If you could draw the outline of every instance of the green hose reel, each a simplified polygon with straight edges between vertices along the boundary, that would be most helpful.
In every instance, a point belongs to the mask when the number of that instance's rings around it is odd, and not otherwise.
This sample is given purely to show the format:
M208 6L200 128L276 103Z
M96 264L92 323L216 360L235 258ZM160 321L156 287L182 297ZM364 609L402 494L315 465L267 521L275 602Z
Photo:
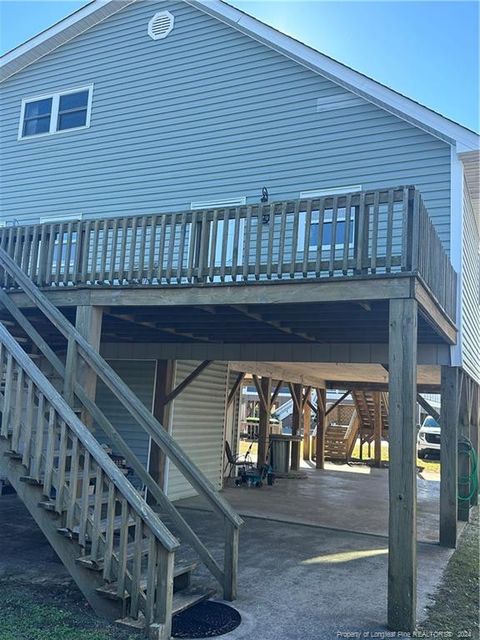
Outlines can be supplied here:
M476 452L470 440L463 436L458 442L458 450L459 454L468 455L470 459L470 472L468 476L459 476L458 481L458 489L468 486L469 490L469 494L465 496L458 496L458 501L470 502L473 497L476 493L478 489L478 476L477 472L478 464L478 460Z

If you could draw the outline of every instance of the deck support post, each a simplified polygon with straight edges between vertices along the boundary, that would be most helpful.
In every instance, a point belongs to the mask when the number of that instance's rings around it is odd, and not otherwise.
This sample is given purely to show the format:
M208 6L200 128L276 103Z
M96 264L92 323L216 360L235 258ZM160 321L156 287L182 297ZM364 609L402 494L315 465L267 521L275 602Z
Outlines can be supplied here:
M440 545L452 548L456 548L457 538L457 518L458 486L457 482L458 470L458 418L461 372L458 368L445 366L441 370L441 437L440 456L441 466L440 489L440 528L439 535Z
M458 449L458 520L468 522L470 514L470 500L461 499L468 496L470 492L470 475L471 469L470 456L465 445L459 444ZM459 431L458 435L459 443L464 442L471 442L471 434L472 400L473 402L471 379L463 372L463 382L460 397L459 420Z
M303 460L310 461L311 456L310 445L311 416L311 408L309 404L311 396L311 390L307 390L304 399L303 426L304 426L303 441Z
M73 406L73 389L75 380L80 383L91 400L95 401L97 381L97 374L86 364L78 353L76 341L70 338L67 348L66 365L64 388L64 395L67 401ZM81 305L76 307L76 318L75 327L79 332L98 353L100 350L103 313L103 308L99 306L85 305ZM83 423L91 429L93 426L93 420L86 410L82 410L80 418Z
M416 552L416 404L417 386L416 382L417 352L417 302L413 299L392 299L390 303L389 340L389 407L390 411L389 432L390 455L389 468L389 545L388 568L388 627L393 630L413 632L416 621L416 573L417 569Z
M473 395L472 410L471 433L471 442L477 458L477 489L473 494L471 500L471 505L474 506L478 504L478 488L480 485L480 465L478 464L479 452L479 440L480 418L480 387L477 383L473 382Z
M172 402L168 402L168 397L173 388L175 372L175 361L171 360L157 360L155 366L152 412L153 415L168 432L172 406ZM163 488L165 483L165 467L166 457L164 453L152 439L151 444L149 464L149 472L156 481L159 486Z
M383 426L382 424L381 397L381 393L377 391L373 392L374 406L374 463L375 467L381 467L381 450L382 430Z
M325 441L326 419L325 415L326 411L326 389L317 388L317 417L316 440L316 469L324 469L325 465Z
M272 380L268 377L262 377L260 381L260 388L261 390L259 406L259 420L258 443L257 465L260 467L261 465L266 464L269 444L270 426L271 394Z
M297 436L301 434L303 417L302 394L302 383L295 383L291 385L293 405L292 422L292 435ZM299 470L300 466L300 442L296 441L292 441L291 445L291 470Z

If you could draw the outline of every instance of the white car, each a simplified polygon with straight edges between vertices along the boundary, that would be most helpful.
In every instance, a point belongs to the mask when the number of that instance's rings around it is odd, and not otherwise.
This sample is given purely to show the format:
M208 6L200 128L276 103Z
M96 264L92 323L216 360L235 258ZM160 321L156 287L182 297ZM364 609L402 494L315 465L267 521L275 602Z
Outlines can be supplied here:
M425 458L430 454L434 454L438 457L440 453L440 426L436 420L431 416L427 416L424 421L418 432L417 439L417 449L419 458Z

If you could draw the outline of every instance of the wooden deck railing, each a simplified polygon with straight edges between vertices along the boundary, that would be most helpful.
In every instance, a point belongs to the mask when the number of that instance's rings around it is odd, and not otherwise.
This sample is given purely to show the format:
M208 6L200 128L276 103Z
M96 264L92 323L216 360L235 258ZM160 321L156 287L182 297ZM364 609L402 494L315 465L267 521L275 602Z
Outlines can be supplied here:
M342 276L406 273L419 274L451 319L455 318L456 294L456 276L417 190L413 187L398 187L317 198L167 214L135 216L4 228L0 230L0 245L39 287L89 285L93 286L164 285L246 282L265 280L331 278ZM14 284L7 279L4 285Z
M12 454L20 455L28 481L37 483L46 497L54 502L55 511L65 517L65 525L69 532L76 532L80 546L89 548L89 556L94 563L97 559L103 559L103 579L107 582L117 582L117 596L123 599L128 594L126 615L136 619L142 611L148 625L155 623L170 628L174 554L180 544L142 498L82 422L0 322L0 379L5 386L0 394L0 410L2 415L0 436L9 440ZM146 585L141 584L141 569L146 566ZM114 535L117 520L122 523L119 536ZM127 553L133 538L135 542L133 554Z

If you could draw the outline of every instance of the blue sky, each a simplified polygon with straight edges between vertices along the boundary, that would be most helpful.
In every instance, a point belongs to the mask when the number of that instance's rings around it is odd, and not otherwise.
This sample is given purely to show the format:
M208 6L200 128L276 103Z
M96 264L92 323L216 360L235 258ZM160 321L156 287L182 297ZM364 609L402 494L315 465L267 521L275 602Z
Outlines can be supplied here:
M479 3L459 0L449 1L386 0L374 2L341 0L333 1L311 0L229 0L233 5L307 44L472 129L479 131ZM4 53L87 3L83 1L47 0L0 0L0 51Z

